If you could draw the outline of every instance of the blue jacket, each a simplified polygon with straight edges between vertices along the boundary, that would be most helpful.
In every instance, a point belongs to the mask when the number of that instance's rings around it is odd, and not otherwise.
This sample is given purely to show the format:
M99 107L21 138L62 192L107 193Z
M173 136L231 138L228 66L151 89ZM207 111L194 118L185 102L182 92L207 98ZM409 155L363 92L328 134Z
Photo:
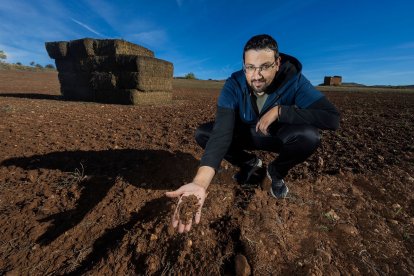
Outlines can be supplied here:
M327 129L334 130L339 127L339 112L327 99L321 92L315 89L313 85L309 82L301 72L302 67L299 61L294 57L284 54L280 54L281 58L281 65L279 70L266 92L268 96L260 113L258 112L255 97L248 86L244 72L241 70L234 73L226 80L218 100L216 118L213 130L208 142L203 156L201 160L201 165L209 166L218 169L223 158L227 152L232 140L234 127L237 121L236 116L240 117L242 123L254 127L260 118L269 110L278 104L281 108L279 119L275 123L298 124L309 124L321 129Z

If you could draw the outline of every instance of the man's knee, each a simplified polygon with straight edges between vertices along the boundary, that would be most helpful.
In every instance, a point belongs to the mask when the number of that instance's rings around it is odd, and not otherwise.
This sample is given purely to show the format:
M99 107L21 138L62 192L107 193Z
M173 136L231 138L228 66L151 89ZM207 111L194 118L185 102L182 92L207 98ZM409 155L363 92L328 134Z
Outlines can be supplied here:
M195 139L198 144L199 145L204 149L207 143L212 131L214 124L214 122L210 122L202 124L197 128L195 135Z
M318 129L312 126L308 125L303 127L302 131L300 131L298 139L300 140L300 142L303 146L304 150L308 151L310 153L314 152L319 146L321 142L321 137Z
M314 152L318 147L320 143L321 138L318 129L310 125L290 125L283 129L280 135L281 140L284 148L286 149L288 148L292 150L301 152L307 154Z

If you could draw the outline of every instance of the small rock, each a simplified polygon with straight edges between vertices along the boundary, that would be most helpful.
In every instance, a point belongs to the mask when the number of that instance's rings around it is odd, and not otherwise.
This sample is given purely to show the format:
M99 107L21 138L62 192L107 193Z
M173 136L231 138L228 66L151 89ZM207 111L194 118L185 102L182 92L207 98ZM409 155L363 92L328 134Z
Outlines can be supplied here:
M334 220L336 221L340 219L340 218L332 208L330 211L325 214L325 216L329 219Z
M322 157L318 157L318 165L319 167L323 167L324 165L324 161Z
M235 256L235 271L237 276L249 276L251 273L251 269L249 264L245 256L240 254Z
M414 224L414 217L411 217L410 220L410 222L413 226Z
M398 225L400 223L398 221L393 219L389 219L389 222L395 225Z
M358 230L355 226L348 224L341 224L337 225L338 230L339 230L348 235L355 236L359 234Z
M151 241L159 239L158 238L156 235L152 234L151 233L150 239Z
M191 247L193 243L192 244L192 240L188 240L187 242L187 246L190 247Z
M410 176L409 175L406 179L410 182L414 182L414 178Z
M37 179L37 172L35 171L29 171L28 176L28 180L29 178L30 182L34 183Z
M394 203L392 206L393 209L396 210L401 209L401 207L398 203Z

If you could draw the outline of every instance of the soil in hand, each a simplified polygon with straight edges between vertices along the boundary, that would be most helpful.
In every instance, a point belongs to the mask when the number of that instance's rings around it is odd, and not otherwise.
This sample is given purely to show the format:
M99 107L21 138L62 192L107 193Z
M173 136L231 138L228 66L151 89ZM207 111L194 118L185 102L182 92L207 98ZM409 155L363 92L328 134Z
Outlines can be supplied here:
M181 201L178 205L177 214L182 222L186 224L190 223L192 219L199 210L200 204L199 205L199 200L195 195L192 195L188 196L182 196Z

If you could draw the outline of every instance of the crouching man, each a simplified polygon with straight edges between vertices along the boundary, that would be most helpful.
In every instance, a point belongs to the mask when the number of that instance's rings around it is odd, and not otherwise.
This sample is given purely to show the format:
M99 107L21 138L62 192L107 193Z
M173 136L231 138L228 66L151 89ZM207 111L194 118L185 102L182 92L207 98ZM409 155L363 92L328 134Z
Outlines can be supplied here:
M177 197L195 195L199 200L200 207L194 218L195 223L199 223L201 215L201 209L206 197L208 187L223 159L238 167L239 171L232 177L239 183L243 185L249 184L257 173L261 171L264 165L261 159L248 151L253 150L260 150L278 153L278 157L267 166L267 175L271 181L270 195L277 199L284 199L288 194L289 190L284 180L290 169L307 159L311 154L315 152L320 143L319 129L336 130L339 126L339 112L322 93L315 89L301 72L302 65L296 58L279 52L277 43L270 35L258 35L251 38L245 45L243 53L243 70L235 72L226 81L219 97L215 122L210 122L203 124L196 130L196 142L205 149L200 166L192 182L181 186L178 190L165 193L170 197ZM191 230L193 221L182 221L177 213L173 216L172 224L180 233Z

